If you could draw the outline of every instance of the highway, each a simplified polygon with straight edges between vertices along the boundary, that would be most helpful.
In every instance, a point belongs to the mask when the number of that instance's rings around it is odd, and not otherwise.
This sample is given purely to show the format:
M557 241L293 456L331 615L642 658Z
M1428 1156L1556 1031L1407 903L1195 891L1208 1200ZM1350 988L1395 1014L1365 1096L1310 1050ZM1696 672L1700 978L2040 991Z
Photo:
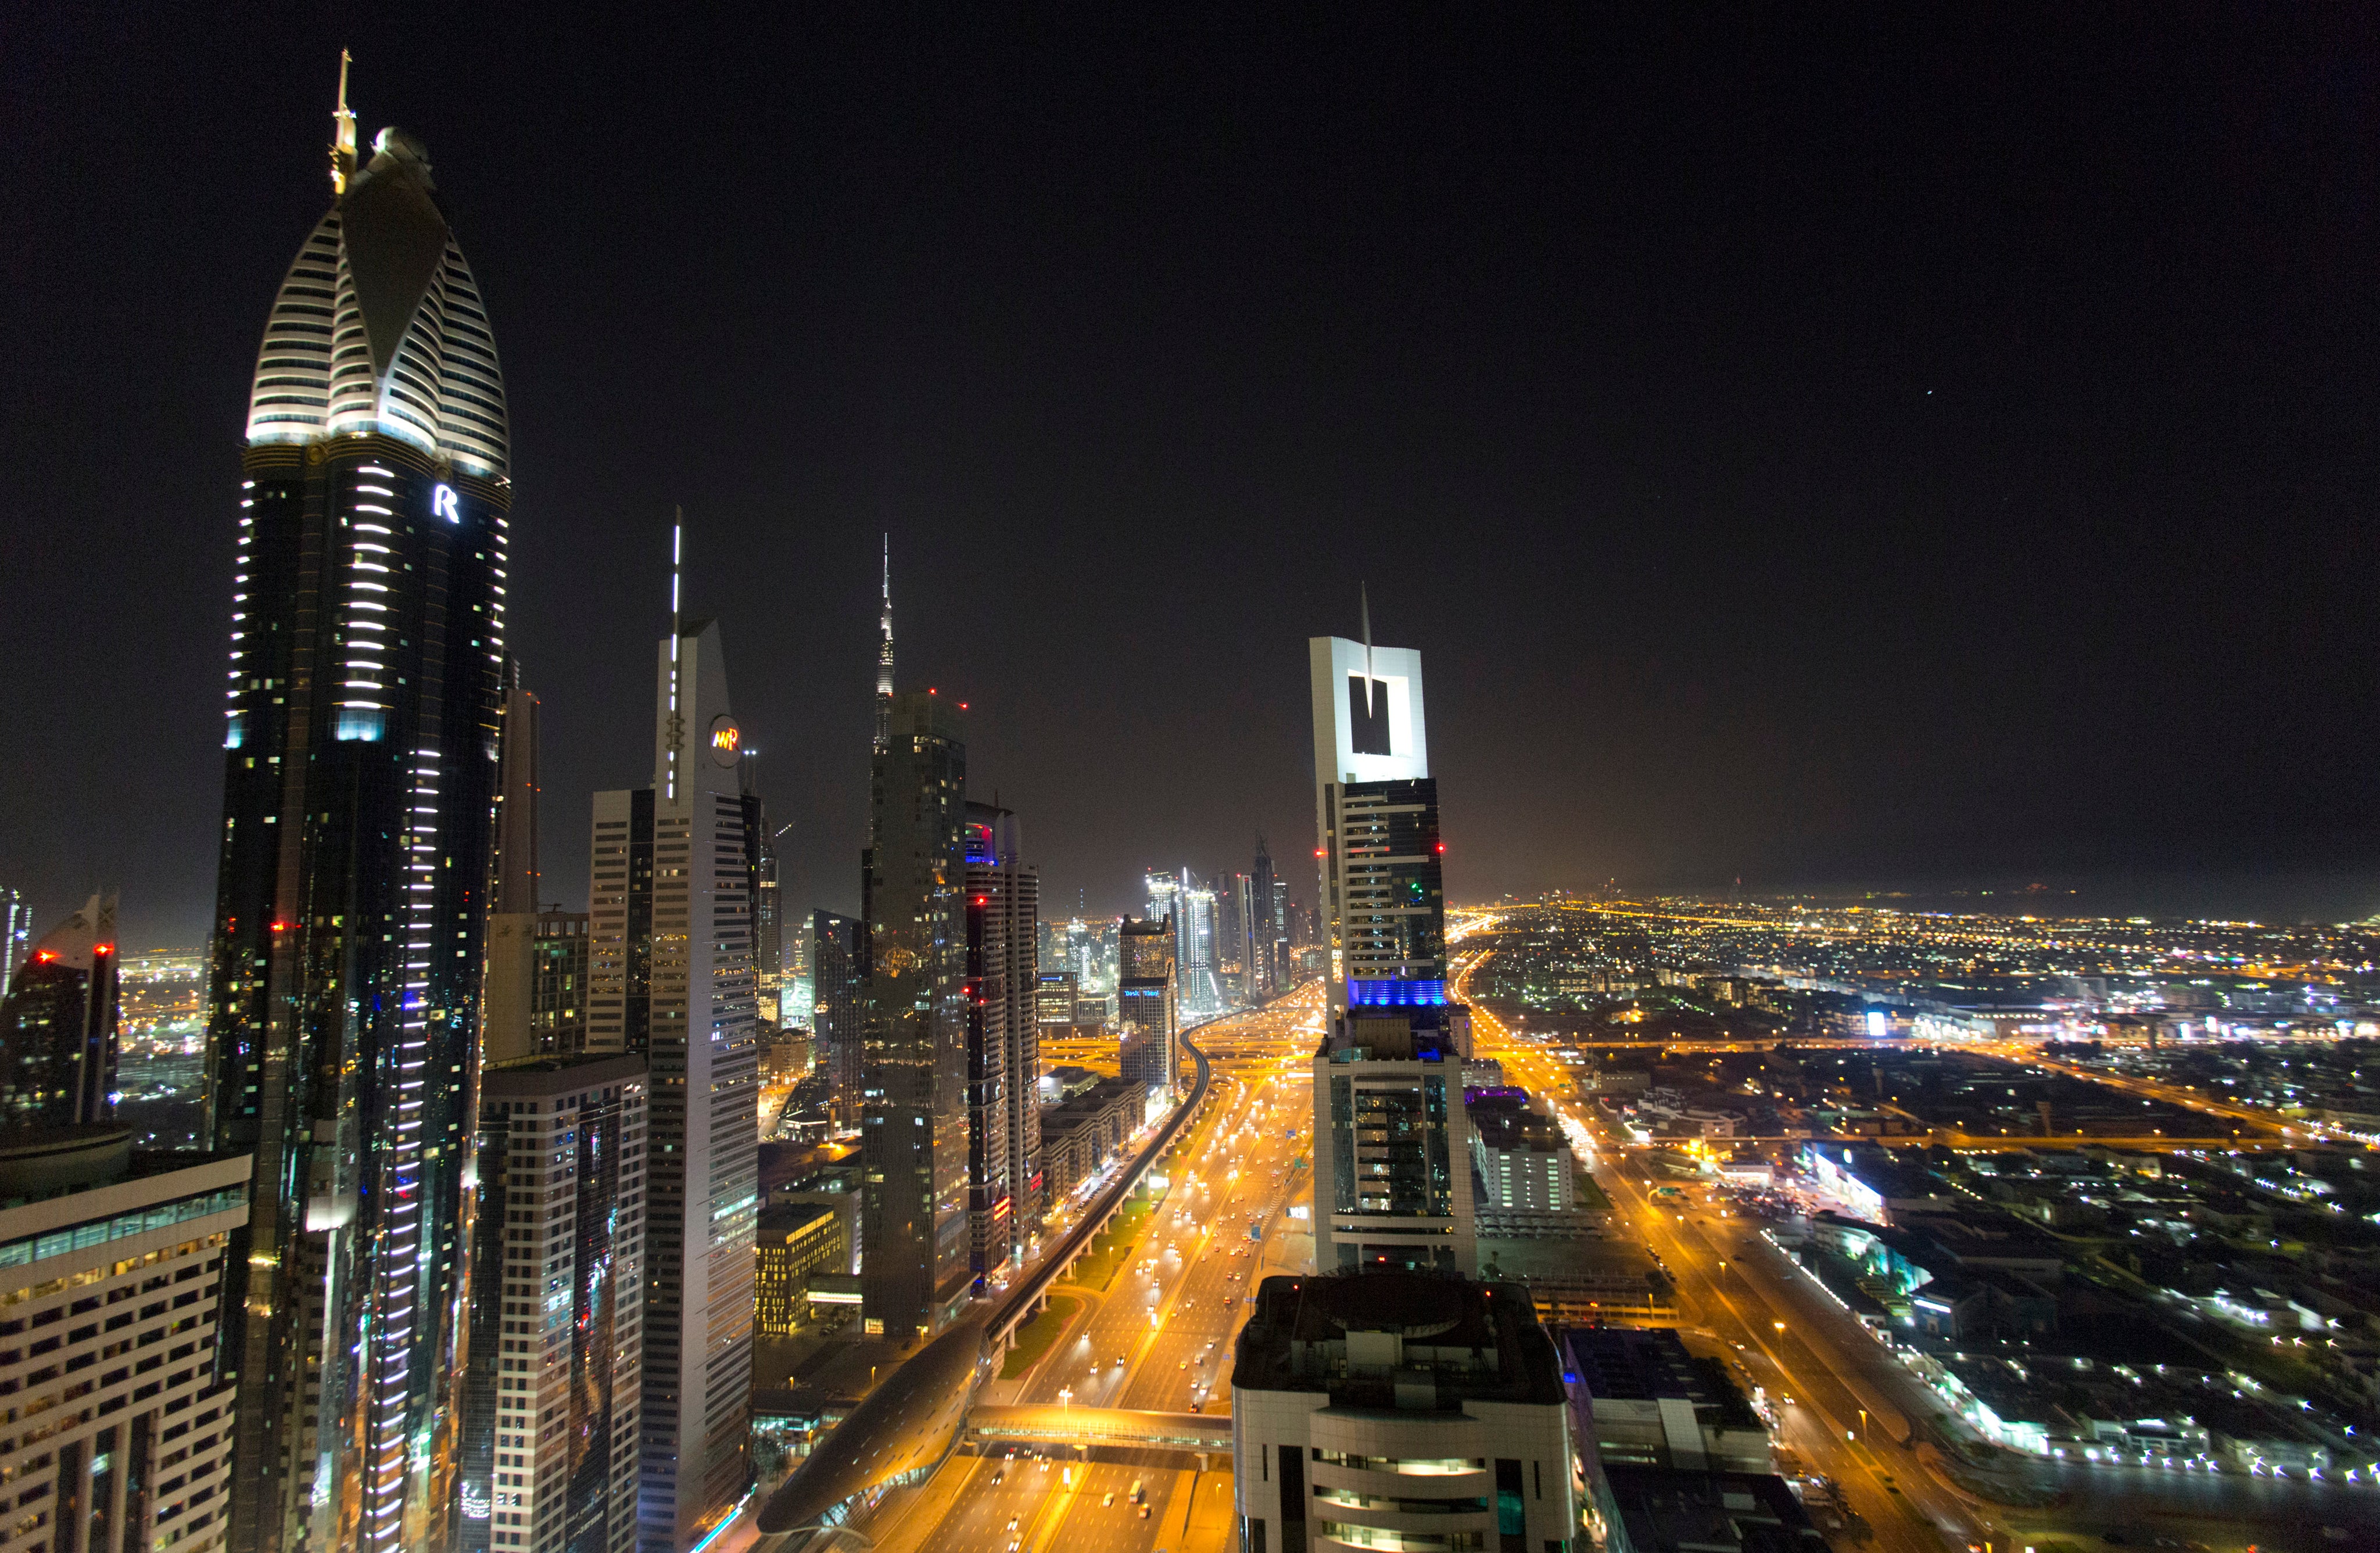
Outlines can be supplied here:
M1513 1032L1485 1007L1474 1003L1474 1054L1501 1062L1508 1081L1549 1099L1576 1147L1584 1135L1592 1150L1585 1161L1616 1207L1614 1231L1632 1232L1658 1258L1675 1282L1681 1331L1698 1353L1725 1356L1741 1386L1761 1388L1779 1416L1778 1443L1798 1459L1801 1470L1819 1474L1838 1483L1854 1537L1888 1553L1939 1553L1985 1540L1981 1524L1963 1500L1932 1476L1911 1450L1864 1432L1864 1406L1875 1416L1874 1397L1858 1395L1836 1374L1837 1364L1865 1378L1851 1360L1884 1357L1873 1341L1824 1295L1745 1268L1755 1256L1730 1238L1713 1244L1691 1219L1717 1217L1719 1207L1698 1203L1692 1209L1656 1208L1624 1144L1597 1129L1588 1109L1577 1103L1569 1069L1543 1048ZM1455 990L1463 996L1479 962L1475 955L1458 965ZM1755 1234L1755 1221L1731 1219L1719 1221Z
M1079 1303L1068 1329L1027 1375L986 1385L982 1401L1112 1407L1174 1412L1229 1410L1230 1354L1252 1285L1269 1270L1305 1269L1310 1221L1291 1220L1287 1208L1307 1192L1306 1171L1293 1165L1310 1152L1310 1058L1320 1038L1322 988L1315 982L1266 1008L1206 1025L1194 1037L1211 1062L1217 1098L1176 1154L1166 1193L1134 1249L1104 1290L1061 1282L1053 1291ZM887 1553L968 1553L1014 1547L1017 1553L1148 1553L1155 1548L1221 1553L1235 1541L1228 1461L1203 1471L1181 1454L1118 1451L1114 1461L1086 1462L1045 1457L956 1454L924 1484L891 1493L852 1527ZM1138 1480L1148 1514L1129 1496Z
M1475 1002L1474 1051L1502 1062L1509 1080L1549 1099L1573 1142L1592 1148L1591 1170L1615 1203L1614 1231L1629 1233L1657 1256L1675 1283L1682 1332L1696 1351L1727 1358L1742 1385L1761 1387L1779 1413L1776 1443L1796 1460L1792 1470L1818 1473L1837 1483L1849 1524L1820 1523L1834 1544L1911 1553L1942 1553L1963 1547L2080 1546L2111 1531L2129 1543L2200 1547L2197 1537L2222 1538L2216 1548L2313 1551L2366 1528L2369 1514L2356 1489L2337 1484L2071 1466L2003 1459L2015 1474L2056 1494L2054 1506L2031 1510L1989 1503L1955 1489L1917 1455L1927 1418L1945 1410L1834 1298L1760 1237L1761 1222L1733 1210L1728 1196L1706 1183L1686 1187L1683 1197L1653 1198L1653 1187L1633 1145L1609 1134L1578 1098L1568 1065ZM2252 1121L2256 1118L2170 1086L2142 1085L2135 1093ZM2210 1141L2155 1138L2127 1147L2207 1147ZM1480 956L1457 961L1454 982L1462 995ZM2019 1047L1991 1054L2037 1064L2038 1055ZM2056 1065L2077 1077L2105 1084L2107 1074ZM2269 1135L2230 1147L2270 1146ZM1903 1418L1915 1431L1900 1444Z

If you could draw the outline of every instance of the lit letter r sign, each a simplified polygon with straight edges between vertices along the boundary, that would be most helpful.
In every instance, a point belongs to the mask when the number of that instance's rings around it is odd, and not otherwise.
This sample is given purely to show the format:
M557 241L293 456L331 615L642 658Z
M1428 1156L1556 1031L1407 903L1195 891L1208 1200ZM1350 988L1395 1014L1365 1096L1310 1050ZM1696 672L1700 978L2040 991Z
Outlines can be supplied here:
M456 492L451 486L442 483L435 486L433 491L433 515L445 517L450 523L460 523L459 503Z

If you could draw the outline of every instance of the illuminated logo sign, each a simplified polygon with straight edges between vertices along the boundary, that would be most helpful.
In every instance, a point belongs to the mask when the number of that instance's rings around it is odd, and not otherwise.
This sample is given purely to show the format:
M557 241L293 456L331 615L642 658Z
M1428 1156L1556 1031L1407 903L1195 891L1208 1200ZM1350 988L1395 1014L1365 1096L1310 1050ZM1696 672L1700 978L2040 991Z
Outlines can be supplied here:
M442 483L433 488L433 516L443 516L452 523L459 524L461 520L457 492L449 485Z
M712 757L721 767L732 768L736 764L740 752L740 728L731 715L723 714L714 720L710 729L710 745Z

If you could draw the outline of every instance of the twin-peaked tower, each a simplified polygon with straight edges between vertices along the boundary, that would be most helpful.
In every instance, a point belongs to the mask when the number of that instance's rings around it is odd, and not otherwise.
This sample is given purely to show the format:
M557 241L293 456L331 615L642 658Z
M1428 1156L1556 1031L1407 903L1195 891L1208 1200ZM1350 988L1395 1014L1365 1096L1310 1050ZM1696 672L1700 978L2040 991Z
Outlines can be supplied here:
M504 389L485 307L440 205L426 149L403 130L384 129L360 165L343 71L333 152L334 204L302 243L269 311L247 417L225 731L225 796L210 980L209 1124L212 1147L254 1153L252 1215L225 1259L220 1371L239 1380L230 1544L238 1553L446 1547L454 1535L465 1270L483 936L503 715L509 454Z

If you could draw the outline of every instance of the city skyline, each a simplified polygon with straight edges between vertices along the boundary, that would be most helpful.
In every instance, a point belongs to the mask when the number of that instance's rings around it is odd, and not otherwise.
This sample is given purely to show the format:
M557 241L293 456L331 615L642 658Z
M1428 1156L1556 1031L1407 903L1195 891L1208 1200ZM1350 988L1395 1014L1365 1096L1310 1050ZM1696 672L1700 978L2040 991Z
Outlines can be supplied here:
M1127 91L1011 40L917 108L956 113L970 176L910 190L886 274L845 268L883 236L861 221L745 297L798 362L774 428L739 455L713 442L770 399L730 354L689 378L674 353L703 347L639 289L719 261L653 244L618 207L650 148L633 133L539 159L575 117L491 135L476 105L435 88L424 132L354 108L344 50L326 147L332 199L296 244L247 373L237 469L216 474L227 577L185 563L112 616L137 634L212 588L213 903L201 949L145 952L103 873L79 912L45 919L37 867L0 875L0 1538L32 1553L783 1553L844 1539L910 1552L1274 1553L1325 1546L1676 1553L1768 1543L1920 1552L2143 1541L2256 1517L2277 1553L2313 1553L2380 1491L2380 925L2090 916L2129 875L2192 878L2252 860L2267 890L2320 865L2351 880L2354 782L2313 780L2371 721L2322 699L2305 575L2263 665L2218 617L2216 654L2157 631L2147 601L2218 576L2252 597L2247 559L2059 592L2077 494L2021 514L1944 499L2064 478L2120 483L2121 463L2068 417L2142 321L2067 318L2095 363L2061 374L1963 320L2000 280L1978 228L1860 175L1961 164L1779 91L1860 209L1814 220L1755 180L1753 224L1629 235L1639 266L1573 267L1649 310L1621 351L1588 336L1609 299L1546 289L1584 249L1536 251L1594 200L1555 185L1585 108L1524 94L1431 95L1425 117L1472 138L1345 141L1361 111L1260 157L1220 101ZM1663 334L1650 267L1675 261L1706 310L1670 344L1773 351L1789 411L1695 402L1714 370L1636 355ZM1171 242L1232 171L1328 171L1249 253ZM1336 363L1313 356L1257 443L1201 436L1267 402L1232 334L1147 348L1255 298L1239 344L1296 354L1328 318ZM714 201L720 251L832 212L836 136L763 198ZM1871 318L1999 350L1973 382L1877 389ZM1639 205L1662 154L1697 176L1813 178L1791 157L1700 167L1692 140L1621 142L1585 187ZM1470 57L1345 76L1375 33L1315 82L1321 103L1375 113ZM2237 468L2195 507L2151 449L2159 555L2245 497ZM589 249L628 261L613 287L575 298L601 361L555 337L552 318ZM1904 289L1852 302L1852 261L1825 249L1900 208L1878 273ZM578 237L540 253L510 159L531 158ZM1269 721L1305 689L1298 809L1284 822ZM1038 68L1145 142L1068 140L1084 103L1006 97ZM1163 254L1172 285L1086 274L1052 317L1056 290L1093 252ZM1735 292L1697 242L1803 245ZM1050 396L1086 357L1142 361L1093 408ZM130 835L176 808L147 792L163 754L122 761ZM168 745L170 655L121 714ZM648 555L638 470L689 484ZM624 396L681 394L632 439L594 440ZM806 404L856 353L886 374L848 403ZM1038 370L1000 370L993 338L1038 316ZM1018 257L1043 200L1091 229ZM1778 891L1888 864L1911 889ZM592 750L641 741L643 770L585 784ZM433 173L441 114L461 126L458 188ZM1789 39L1819 68L1846 44L1964 34ZM1967 174L2019 216L2039 180ZM2259 542L2328 510L2269 500ZM2010 625L2022 602L2121 625ZM844 588L844 554L866 530L873 587ZM1010 277L1013 307L979 311L968 285ZM2109 162L2154 212L2161 171ZM665 168L655 208L711 175ZM1732 869L1693 894L1645 879ZM1102 190L1095 175L1137 167L1154 181Z
M1466 692L1443 708L1444 776L1482 795L1447 854L1456 899L1590 884L2020 888L2136 877L2135 907L2221 874L2204 910L2356 917L2379 907L2380 830L2343 795L2366 760L2369 649L2345 629L2372 451L2339 363L2372 319L2366 109L2323 86L2325 57L2373 57L2369 38L2303 18L2022 35L1990 23L1901 18L1867 41L1815 23L1741 53L1649 18L1441 37L1411 21L1343 40L1298 29L1003 45L995 34L824 30L633 59L599 33L556 41L529 16L472 19L522 62L504 92L423 59L413 30L292 22L261 55L239 30L143 15L106 43L64 14L36 19L6 66L16 96L52 127L16 172L42 239L24 248L1 429L25 504L55 521L19 536L0 713L46 757L0 766L0 803L44 821L0 839L0 874L50 916L113 885L135 945L197 942L206 918L209 731L193 710L217 622L179 575L229 584L221 485L260 309L309 221L339 49L356 51L355 105L437 148L500 334L535 371L512 406L536 479L511 642L544 703L552 892L583 900L568 803L641 777L643 753L602 712L643 679L625 630L590 640L589 615L660 625L649 592L595 558L662 555L671 505L687 507L690 600L736 631L747 721L785 815L788 905L848 913L885 535L903 599L1047 598L1052 607L901 617L903 681L971 700L977 763L1021 813L1070 813L1032 841L1051 900L1130 910L1143 866L1240 867L1247 834L1302 831L1302 710L1276 676L1310 628L1352 633L1355 590ZM135 761L82 736L59 684L102 684L142 737ZM1114 661L1152 607L1200 625L1198 650ZM154 442L102 486L75 427ZM1437 609L1390 562L1444 534L1429 581ZM1145 838L1134 779L1159 783L1172 834ZM598 188L559 171L583 144L617 171ZM1415 58L1499 91L1423 91ZM107 232L71 215L98 186L122 209ZM130 598L145 605L93 633L75 609ZM753 342L797 341L790 380ZM1062 220L1074 205L1120 212L1109 228Z

